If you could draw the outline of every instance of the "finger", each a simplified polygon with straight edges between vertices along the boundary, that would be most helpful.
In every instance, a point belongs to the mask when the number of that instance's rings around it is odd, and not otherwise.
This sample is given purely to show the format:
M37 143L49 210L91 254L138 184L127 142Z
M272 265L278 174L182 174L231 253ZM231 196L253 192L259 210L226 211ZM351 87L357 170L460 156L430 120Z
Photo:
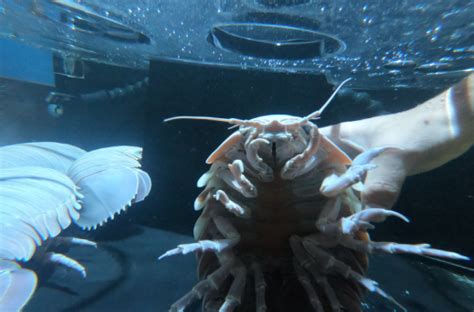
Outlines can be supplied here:
M368 206L375 207L382 207L388 209L392 208L398 197L407 173L407 168L403 157L399 151L388 151L375 159L372 163L377 164L376 168L368 172L367 176L364 183L365 187L362 193L362 202Z

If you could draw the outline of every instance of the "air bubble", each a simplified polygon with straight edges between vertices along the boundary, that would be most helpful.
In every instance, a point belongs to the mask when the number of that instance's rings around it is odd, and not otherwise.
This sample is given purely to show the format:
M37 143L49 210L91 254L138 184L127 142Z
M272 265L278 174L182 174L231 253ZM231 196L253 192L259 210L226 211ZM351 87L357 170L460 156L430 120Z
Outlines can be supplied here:
M364 17L363 22L362 20L363 24L370 25L373 23L373 18L369 17Z

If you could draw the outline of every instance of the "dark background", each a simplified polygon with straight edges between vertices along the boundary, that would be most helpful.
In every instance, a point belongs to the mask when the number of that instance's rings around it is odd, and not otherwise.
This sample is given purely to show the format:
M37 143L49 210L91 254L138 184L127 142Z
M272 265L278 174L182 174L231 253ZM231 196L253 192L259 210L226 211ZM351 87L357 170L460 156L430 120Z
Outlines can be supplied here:
M103 307L118 310L128 305L154 311L168 306L191 287L195 280L195 264L192 256L156 262L156 257L177 244L191 241L193 224L198 215L193 209L193 201L200 191L196 186L197 179L208 169L204 159L231 133L226 124L203 121L178 121L163 123L164 118L179 115L205 115L223 117L249 118L278 113L302 116L318 109L332 93L334 87L328 84L323 76L256 72L153 61L148 72L88 63L86 78L82 80L56 76L57 91L78 94L123 87L149 76L149 89L110 101L68 103L61 118L54 118L48 115L44 98L51 89L11 82L6 83L8 90L2 94L1 109L3 144L49 140L72 144L88 150L106 146L131 144L144 147L143 169L149 173L153 182L152 192L144 202L135 205L102 228L86 235L104 246L97 256L75 252L95 276L84 281L72 273L49 279L51 272L40 273L40 287L28 307L32 310L99 310ZM404 213L412 222L408 224L395 220L387 220L371 233L374 240L414 243L427 242L438 248L453 250L473 257L474 191L474 149L461 157L433 171L408 178L394 210ZM437 91L411 89L369 91L344 89L318 120L319 127L340 122L405 110L433 97ZM417 272L400 258L384 256L373 260L371 268L373 278L398 299L404 296L405 283L415 283ZM410 304L410 296L401 301L412 311L425 311L429 306L444 307L432 296L446 297L443 292L450 289L443 286L439 289L412 287L419 290ZM451 302L447 309L454 312L458 306ZM78 230L71 227L66 234L78 234ZM120 295L134 293L130 301ZM51 301L51 296L58 296L57 288L63 296ZM396 271L393 280L385 272ZM107 282L101 289L102 275ZM116 278L109 281L108 273ZM473 274L461 269L462 274ZM458 291L462 299L467 296Z
M152 213L155 226L189 234L197 214L193 211L192 204L199 191L196 187L196 180L209 168L204 162L208 155L232 132L227 130L228 124L187 120L162 123L164 118L179 115L202 115L222 117L251 118L263 115L283 113L302 117L319 108L332 93L333 87L325 82L324 76L266 73L251 71L243 71L172 63L152 62L150 72L150 84L145 135L144 167L153 176L154 190L144 205L147 212ZM392 219L378 226L373 235L375 239L392 240L404 242L429 242L438 247L452 249L474 257L474 251L472 243L474 218L474 179L474 152L472 148L468 153L436 170L408 178L395 209L407 215L413 221L407 225ZM434 96L438 91L420 90L382 90L365 92L361 90L354 92L346 89L327 109L318 123L320 127L344 121L354 120L408 109Z

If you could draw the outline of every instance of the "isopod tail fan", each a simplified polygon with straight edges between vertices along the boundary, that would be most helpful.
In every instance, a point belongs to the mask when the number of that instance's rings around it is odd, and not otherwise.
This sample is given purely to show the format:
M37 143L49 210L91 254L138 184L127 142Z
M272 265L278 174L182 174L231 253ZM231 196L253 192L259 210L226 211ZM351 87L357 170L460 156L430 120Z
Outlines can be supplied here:
M87 152L71 145L51 142L36 142L6 146L0 148L0 291L0 311L20 311L28 302L36 289L37 277L34 271L22 268L17 261L27 262L34 257L38 260L64 266L79 272L82 276L86 277L86 269L77 261L65 255L51 251L50 247L64 244L97 247L94 242L79 238L58 236L73 223L85 229L95 228L122 211L128 206L142 200L150 193L151 181L147 173L140 169L141 148L132 146L118 146Z
M2 291L0 294L0 308L4 311L20 311L23 307L31 298L37 286L37 276L32 270L21 268L16 262L7 260L0 260L0 290Z
M140 169L140 161L142 153L142 148L131 146L116 146L114 147L102 148L89 152L75 161L69 169L68 174L74 182L79 188L84 197L82 200L84 208L81 213L81 217L75 223L84 229L94 229L108 221L113 219L117 215L133 204L141 201L150 193L151 187L151 180L148 174L144 171Z

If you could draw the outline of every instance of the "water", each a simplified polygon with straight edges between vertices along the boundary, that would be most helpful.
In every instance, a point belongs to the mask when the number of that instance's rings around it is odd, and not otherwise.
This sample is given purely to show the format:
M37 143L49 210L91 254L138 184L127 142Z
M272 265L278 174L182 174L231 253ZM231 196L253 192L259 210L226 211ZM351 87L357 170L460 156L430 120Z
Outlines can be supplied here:
M164 118L179 115L199 115L248 119L269 114L305 116L319 108L328 98L336 84L349 76L353 78L334 100L317 123L321 127L347 121L405 111L431 98L473 71L472 2L456 1L447 3L403 2L396 8L374 3L304 1L296 6L271 4L279 1L205 1L186 5L173 1L140 1L117 5L114 1L101 2L37 1L29 5L3 0L0 4L0 33L3 38L26 47L40 48L42 58L32 58L29 65L46 72L45 59L54 75L54 86L19 78L0 80L0 146L28 142L52 141L75 145L89 151L107 146L130 145L143 147L143 169L151 176L153 187L148 197L96 230L85 232L73 224L62 232L61 236L77 236L96 241L99 247L59 247L58 251L82 263L88 272L86 278L71 270L42 263L38 258L20 265L36 272L39 285L23 311L165 311L197 283L195 256L175 256L158 261L157 257L180 244L193 242L192 230L199 213L193 210L193 201L200 191L195 182L208 168L204 160L231 133L225 124L197 121L162 122ZM438 248L450 250L472 257L474 186L473 148L458 158L429 172L407 178L400 196L393 209L406 215L412 223L389 219L370 232L372 240L411 243L427 242ZM456 262L460 267L417 256L375 255L370 258L368 276L410 311L472 311L474 307L474 284L472 262ZM210 25L233 22L285 23L326 33L343 41L345 46L338 54L306 59L275 59L244 55L212 46L206 39ZM363 311L401 311L386 300L372 294L363 298ZM188 311L201 311L200 303L195 303ZM114 196L126 191L124 186Z

